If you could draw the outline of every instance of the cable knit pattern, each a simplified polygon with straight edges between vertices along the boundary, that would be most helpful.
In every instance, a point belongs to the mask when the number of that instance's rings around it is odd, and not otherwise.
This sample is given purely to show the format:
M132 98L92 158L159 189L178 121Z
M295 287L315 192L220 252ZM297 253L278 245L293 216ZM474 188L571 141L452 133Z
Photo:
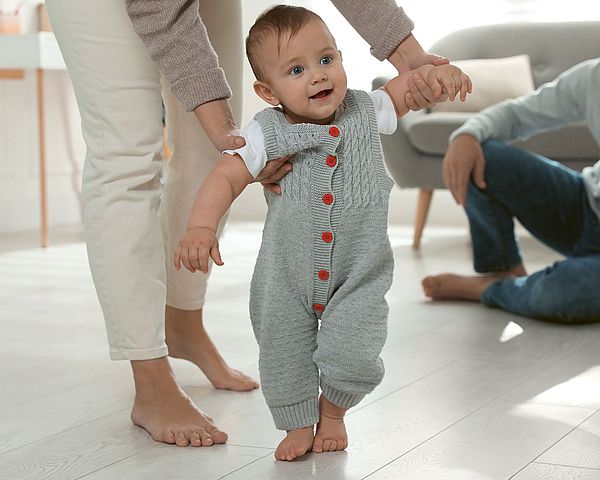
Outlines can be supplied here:
M313 424L318 417L316 400L320 383L324 393L330 401L344 407L354 406L382 380L383 365L379 355L386 336L387 308L384 297L391 283L393 258L387 235L387 221L389 194L393 183L386 174L372 100L366 92L349 90L344 102L343 111L333 125L289 124L281 110L268 108L255 116L263 131L268 160L295 152L294 169L281 181L282 195L266 194L269 208L260 252L251 286L250 310L254 331L260 347L259 363L263 390L278 428L288 430Z

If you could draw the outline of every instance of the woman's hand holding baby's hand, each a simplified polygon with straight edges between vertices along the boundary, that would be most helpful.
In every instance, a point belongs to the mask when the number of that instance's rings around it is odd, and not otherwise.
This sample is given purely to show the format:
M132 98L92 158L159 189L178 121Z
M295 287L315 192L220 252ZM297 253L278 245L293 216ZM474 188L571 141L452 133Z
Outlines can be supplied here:
M436 98L433 88L428 85L423 77L420 73L416 73L408 79L408 86L410 90L405 96L405 102L408 108L413 111L418 111L424 109L430 108L437 103L447 101L448 97L447 93L443 93L441 97Z
M406 95L405 99L407 107L411 110L415 111L430 107L438 103L449 100L454 101L458 94L461 101L465 101L468 94L472 92L472 83L469 77L465 74L457 67L450 64L435 66L423 66L412 76L408 79L408 84L410 91Z
M463 73L461 69L451 64L429 68L425 75L425 80L433 89L435 97L441 97L443 93L447 93L449 101L454 101L456 96L460 94L460 100L465 101L468 93L472 93L472 84L470 79L467 75Z
M209 257L219 266L224 265L220 255L218 239L214 231L205 227L196 227L194 228L189 228L175 250L174 257L174 263L176 270L180 270L182 264L192 273L199 271L204 273L208 273Z

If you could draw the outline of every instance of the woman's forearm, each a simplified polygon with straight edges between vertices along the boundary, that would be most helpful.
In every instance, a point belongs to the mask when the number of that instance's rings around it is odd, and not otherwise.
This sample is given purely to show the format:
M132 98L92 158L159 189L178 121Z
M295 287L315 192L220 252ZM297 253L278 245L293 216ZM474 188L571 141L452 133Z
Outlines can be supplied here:
M371 46L371 53L380 60L386 60L406 38L411 34L414 24L401 7L398 7L394 0L371 0L367 2L359 2L355 0L330 0L355 29Z
M134 29L145 44L151 57L171 85L172 91L186 111L191 111L200 104L216 99L231 97L231 92L223 71L219 65L217 56L210 42L204 25L198 14L199 1L181 0L126 0L126 8Z

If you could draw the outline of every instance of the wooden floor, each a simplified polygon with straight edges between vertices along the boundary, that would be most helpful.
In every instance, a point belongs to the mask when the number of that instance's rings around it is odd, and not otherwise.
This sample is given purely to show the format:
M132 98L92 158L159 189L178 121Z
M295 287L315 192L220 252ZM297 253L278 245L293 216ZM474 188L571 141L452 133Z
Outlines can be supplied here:
M200 449L175 447L156 443L128 421L133 392L128 363L108 361L104 325L89 274L83 243L56 245L47 249L3 250L0 261L0 479L108 479L339 479L401 480L499 479L600 479L600 325L564 327L521 318L469 303L431 303L423 299L418 282L426 273L470 269L466 233L429 229L420 254L410 251L410 231L396 227L391 233L396 259L396 279L388 297L390 305L389 336L383 355L387 371L383 383L346 417L351 446L344 453L309 455L293 463L275 462L273 452L283 434L275 430L260 391L242 394L214 390L198 370L180 360L173 363L181 384L199 406L212 415L231 438L227 445ZM206 325L225 357L234 366L257 376L257 350L248 318L248 285L259 241L260 225L231 225L221 246L226 268L216 270L210 286ZM539 268L556 258L529 238L522 239L529 268Z

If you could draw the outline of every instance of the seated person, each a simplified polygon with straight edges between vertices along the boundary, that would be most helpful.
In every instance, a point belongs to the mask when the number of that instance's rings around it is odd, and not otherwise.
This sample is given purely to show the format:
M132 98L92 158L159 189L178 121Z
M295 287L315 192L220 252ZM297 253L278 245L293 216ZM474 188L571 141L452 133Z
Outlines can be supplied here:
M556 80L521 98L504 102L480 112L452 134L443 165L444 180L456 201L464 207L470 223L475 271L483 275L473 276L443 274L427 277L421 282L426 296L435 299L459 299L476 301L514 313L542 320L565 323L600 322L600 161L579 173L540 155L507 145L503 142L525 139L539 132L554 130L574 122L585 122L596 141L600 142L600 58L578 64L559 76ZM566 258L528 276L514 233L514 217L536 238Z

